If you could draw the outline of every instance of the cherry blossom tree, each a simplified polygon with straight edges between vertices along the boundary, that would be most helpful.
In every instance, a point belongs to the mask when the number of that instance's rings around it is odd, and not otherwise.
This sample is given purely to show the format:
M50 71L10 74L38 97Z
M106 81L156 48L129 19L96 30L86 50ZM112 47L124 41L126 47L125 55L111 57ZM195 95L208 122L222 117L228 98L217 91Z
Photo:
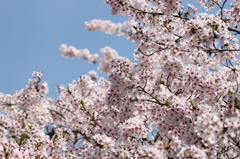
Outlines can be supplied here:
M74 81L67 87L61 85L58 87L59 97L55 100L45 97L48 90L47 83L42 81L42 72L35 72L26 87L12 94L0 94L0 111L4 113L0 114L0 156L7 159L18 158L36 159L53 158L110 158L114 159L123 158L141 158L164 159L187 158L240 158L240 79L239 75L240 61L237 57L240 52L239 45L239 37L240 31L237 27L240 23L240 0L231 1L225 0L197 0L204 10L217 10L214 14L201 13L194 5L190 4L186 7L181 6L181 0L104 0L112 9L112 15L124 15L129 17L129 21L122 23L113 23L107 20L93 20L85 23L85 28L90 31L100 30L108 34L114 34L125 37L136 44L133 61L119 55L117 51L107 46L100 50L100 54L91 54L88 49L80 50L74 47L63 44L60 48L62 56L88 60L99 65L98 70L108 75L107 79L98 77L96 71L90 71L88 75L81 76L78 80Z

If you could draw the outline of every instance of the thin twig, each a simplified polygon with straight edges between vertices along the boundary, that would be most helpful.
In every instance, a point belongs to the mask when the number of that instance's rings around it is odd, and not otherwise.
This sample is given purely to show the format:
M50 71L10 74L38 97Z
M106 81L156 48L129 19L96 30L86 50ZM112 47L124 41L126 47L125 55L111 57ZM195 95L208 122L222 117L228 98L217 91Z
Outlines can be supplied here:
M66 118L60 113L52 109L48 108L47 109L54 112L66 120Z
M52 100L47 99L49 102L62 109L64 109L73 114L74 116L75 114L75 113L68 109L60 106L51 101Z

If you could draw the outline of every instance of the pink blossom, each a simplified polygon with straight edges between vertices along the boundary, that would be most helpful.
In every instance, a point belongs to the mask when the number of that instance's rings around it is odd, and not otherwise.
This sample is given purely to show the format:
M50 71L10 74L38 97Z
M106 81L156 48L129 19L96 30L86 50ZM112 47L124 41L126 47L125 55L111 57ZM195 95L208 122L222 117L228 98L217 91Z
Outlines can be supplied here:
M215 14L199 13L199 9L188 3L187 9L180 5L180 0L104 0L112 9L112 15L124 15L129 17L129 21L121 23L113 23L107 20L93 20L85 23L85 29L92 31L100 30L108 34L114 34L125 37L130 41L136 43L136 48L133 52L134 60L123 57L115 50L108 46L100 49L100 54L91 54L88 49L77 49L73 46L61 45L60 49L62 57L74 57L80 59L85 59L90 62L99 64L98 71L107 74L107 79L99 77L94 70L89 71L89 75L83 75L67 86L59 85L58 89L59 97L55 100L46 97L48 90L47 82L42 81L42 72L34 72L26 87L11 94L0 94L0 158L98 158L154 158L158 159L173 158L238 158L240 153L239 145L240 125L240 99L239 94L240 88L239 77L240 62L238 58L239 50L239 31L236 27L239 23L239 1L235 0L228 11L220 0L211 1L203 0L198 1L205 10L216 8L220 9Z

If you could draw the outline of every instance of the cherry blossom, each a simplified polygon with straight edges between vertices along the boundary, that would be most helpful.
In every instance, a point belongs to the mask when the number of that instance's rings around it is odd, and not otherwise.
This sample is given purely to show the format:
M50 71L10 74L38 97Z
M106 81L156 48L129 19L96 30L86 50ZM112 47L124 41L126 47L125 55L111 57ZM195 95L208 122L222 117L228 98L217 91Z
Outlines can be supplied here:
M58 89L59 97L54 100L46 97L48 90L47 82L42 81L42 72L33 72L32 77L26 87L11 94L0 94L0 157L5 158L82 158L90 159L95 158L154 158L158 159L181 158L240 158L240 83L239 70L240 66L239 55L239 38L240 30L237 28L239 24L239 1L217 0L198 0L199 4L206 10L217 10L215 14L202 13L199 8L189 3L187 7L181 6L181 0L104 0L112 9L112 14L128 16L129 21L117 24L107 20L93 20L84 24L86 29L90 31L100 30L106 33L125 37L130 41L136 43L136 48L133 52L134 61L125 57L109 46L100 49L100 54L91 54L88 49L78 49L73 46L61 45L60 52L63 57L71 57L88 60L89 62L99 64L98 71L107 74L107 79L98 77L97 72L93 70L87 75L83 75L67 86L59 85Z

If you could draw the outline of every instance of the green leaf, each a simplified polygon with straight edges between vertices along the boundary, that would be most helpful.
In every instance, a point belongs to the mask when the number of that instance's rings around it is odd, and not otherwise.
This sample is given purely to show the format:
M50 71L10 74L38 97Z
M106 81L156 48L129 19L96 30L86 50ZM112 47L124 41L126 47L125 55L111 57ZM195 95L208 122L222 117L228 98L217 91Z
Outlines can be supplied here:
M37 142L35 145L36 148L39 148L43 142L44 141L40 142Z
M80 101L80 102L83 107L85 107L85 104L83 100Z
M232 95L233 93L233 91L232 93L229 89L228 91L228 95Z
M200 38L200 35L198 34L195 36L198 38Z
M204 149L209 149L209 146L205 146L204 144Z
M198 105L197 107L193 102L194 101L190 101L190 103L193 109L194 110L198 109Z
M55 141L58 137L57 133L54 137L53 141Z
M170 107L170 102L166 102L166 106L169 107Z
M238 103L238 98L236 96L234 100L235 104L236 106Z
M165 43L161 42L157 44L163 45L167 45Z
M136 30L137 30L137 27L135 26L132 27Z
M188 155L187 157L190 158L191 157L192 158L193 157L193 153L191 151L187 151Z
M217 30L219 26L219 24L217 24L214 26L214 30Z
M6 153L7 147L3 146L4 152L5 153Z
M27 134L21 134L20 139L22 141L23 141L27 138Z
M194 107L195 107L193 102L191 100L190 102L191 106Z
M169 29L167 23L163 23L163 26L167 28L168 29Z

